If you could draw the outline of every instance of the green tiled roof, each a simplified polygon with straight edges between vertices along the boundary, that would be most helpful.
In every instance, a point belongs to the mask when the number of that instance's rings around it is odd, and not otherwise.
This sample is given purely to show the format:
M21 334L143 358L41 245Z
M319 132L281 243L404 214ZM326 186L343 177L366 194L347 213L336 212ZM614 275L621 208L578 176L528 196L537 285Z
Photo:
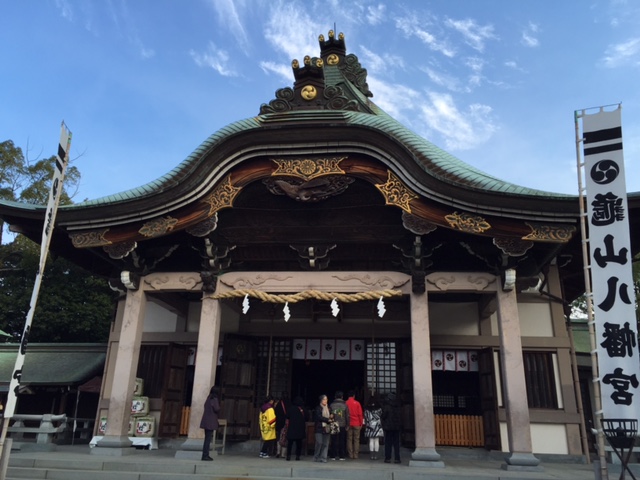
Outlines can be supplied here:
M59 345L44 349L29 346L26 352L21 385L74 385L82 383L96 375L102 374L106 357L106 346L88 349L78 345L71 345L65 346ZM9 384L13 371L18 349L18 345L14 347L3 347L0 351L0 383Z
M322 109L311 110L307 109L292 110L281 113L270 113L237 121L224 127L209 137L175 168L158 179L136 188L108 196L76 204L69 208L109 204L139 198L158 193L177 184L187 177L217 145L229 138L236 135L262 129L266 124L311 121L321 124L332 123L337 115L346 120L348 125L369 128L394 139L410 151L415 162L427 173L443 182L473 190L513 195L533 196L539 198L572 198L576 196L541 191L512 184L489 175L465 163L421 137L394 119L369 100L356 85L345 77L338 66L324 65L324 80L326 86L338 86L349 100L357 102L360 106L360 112Z

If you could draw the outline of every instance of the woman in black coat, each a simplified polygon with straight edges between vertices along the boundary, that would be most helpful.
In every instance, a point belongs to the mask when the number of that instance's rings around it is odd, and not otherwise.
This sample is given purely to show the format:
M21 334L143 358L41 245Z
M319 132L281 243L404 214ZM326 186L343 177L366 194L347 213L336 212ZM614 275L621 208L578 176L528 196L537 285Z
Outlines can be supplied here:
M205 430L205 435L203 444L202 459L204 461L212 461L213 459L210 455L210 450L213 433L219 427L218 416L220 408L218 397L218 392L216 387L211 387L210 393L205 402L200 427Z
M293 399L293 403L287 412L287 419L288 423L287 434L287 441L286 460L289 461L291 456L292 447L295 443L296 449L296 460L300 460L301 448L302 441L305 437L306 433L306 423L308 419L308 414L304 407L304 400L299 396Z

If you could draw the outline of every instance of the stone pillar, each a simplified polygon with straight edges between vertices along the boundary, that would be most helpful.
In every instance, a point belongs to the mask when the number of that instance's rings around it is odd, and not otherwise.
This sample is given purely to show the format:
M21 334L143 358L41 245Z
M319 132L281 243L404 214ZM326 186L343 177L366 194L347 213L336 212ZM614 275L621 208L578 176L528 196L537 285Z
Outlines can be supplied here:
M540 460L535 457L532 452L531 430L524 369L521 337L516 294L515 290L505 291L499 288L496 294L498 305L497 311L500 343L502 385L504 390L504 395L510 456L506 458L506 464L501 465L504 470L541 471Z
M93 455L119 456L133 453L132 444L128 437L129 422L142 336L146 303L146 296L142 289L127 290L124 313L117 350L107 418L107 423L105 435L90 451Z
M433 398L430 339L428 304L428 297L426 293L420 294L412 293L410 297L411 320L412 359L415 429L415 436L416 450L411 454L410 466L443 468L445 463L440 460L440 456L435 449L435 422L433 408Z
M194 378L194 381L187 439L176 452L175 458L201 459L204 434L204 430L200 429L200 423L206 398L215 382L216 369L218 358L218 350L220 330L221 312L219 301L206 297L202 300Z

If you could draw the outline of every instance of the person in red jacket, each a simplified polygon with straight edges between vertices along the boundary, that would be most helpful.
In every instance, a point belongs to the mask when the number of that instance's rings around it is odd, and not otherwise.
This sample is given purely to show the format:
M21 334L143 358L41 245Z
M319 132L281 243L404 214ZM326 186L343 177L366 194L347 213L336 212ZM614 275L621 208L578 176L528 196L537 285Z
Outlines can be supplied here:
M364 419L362 406L355 398L355 391L352 390L348 392L348 400L345 402L349 411L349 417L350 421L347 431L347 452L350 459L357 459L359 455L360 443L360 435L361 429L364 424Z

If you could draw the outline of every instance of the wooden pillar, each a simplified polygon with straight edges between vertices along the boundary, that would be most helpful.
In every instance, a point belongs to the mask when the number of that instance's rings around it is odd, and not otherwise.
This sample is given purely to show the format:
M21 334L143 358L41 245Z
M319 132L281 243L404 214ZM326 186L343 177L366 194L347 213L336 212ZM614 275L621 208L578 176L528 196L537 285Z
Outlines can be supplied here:
M496 293L498 306L497 312L500 342L501 372L507 422L508 438L510 456L506 458L506 465L501 465L504 470L533 470L538 471L542 469L539 465L540 461L532 454L532 448L530 418L527 397L520 328L517 304L516 290L504 291L499 288Z
M91 449L91 454L113 456L133 453L128 435L131 404L134 390L144 322L146 302L146 295L142 289L127 290L124 313L117 350L112 384L110 389L109 406L105 436L97 443L95 448Z
M443 468L445 463L440 460L440 456L435 449L435 421L433 407L433 398L430 339L428 303L428 293L417 294L413 292L410 297L411 317L411 335L414 402L415 434L416 450L411 454L410 466L422 466Z

